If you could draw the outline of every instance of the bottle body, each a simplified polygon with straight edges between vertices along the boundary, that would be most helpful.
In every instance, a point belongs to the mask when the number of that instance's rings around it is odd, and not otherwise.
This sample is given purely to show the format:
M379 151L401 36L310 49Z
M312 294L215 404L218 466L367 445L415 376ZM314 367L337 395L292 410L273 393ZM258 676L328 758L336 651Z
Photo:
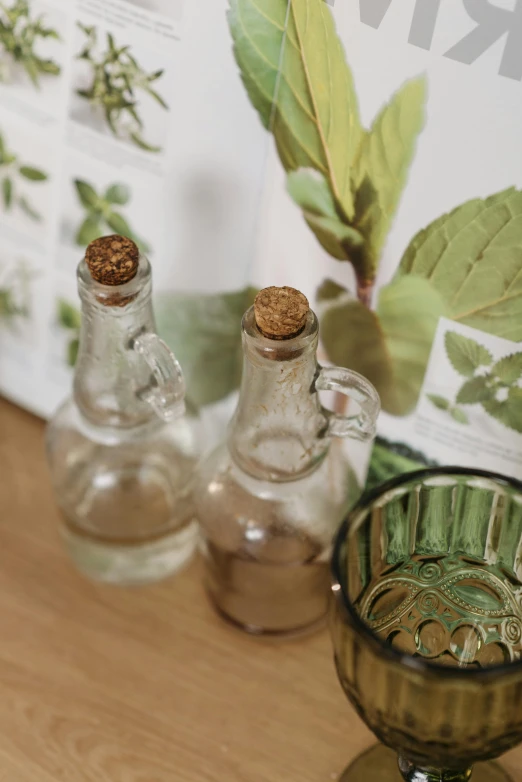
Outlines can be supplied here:
M257 328L252 307L243 320L244 367L239 402L229 430L227 441L202 463L194 493L205 565L206 589L220 615L250 633L269 635L290 635L308 632L324 622L329 604L329 563L332 538L349 505L357 499L358 487L346 450L337 436L354 436L364 440L373 437L379 404L375 390L362 377L344 370L320 368L316 359L318 325L314 313L310 313L304 328L295 339L279 341L266 338ZM339 417L321 408L318 390L340 390L357 402L359 413L349 418Z
M198 516L200 522L207 592L219 613L234 624L251 633L269 635L293 635L312 631L323 623L328 609L330 576L329 567L332 540L340 520L358 495L358 484L340 443L334 443L321 463L313 472L297 480L281 483L261 480L248 475L235 462L226 443L215 451L202 467L196 491Z
M156 420L136 431L107 436L106 430L88 426L71 398L58 411L47 431L47 450L57 502L61 515L61 534L69 554L79 570L93 579L116 584L136 584L157 580L176 572L193 556L197 543L197 529L191 493L197 455L196 438L190 421L184 417L169 424Z
M197 546L197 526L193 507L192 492L197 456L197 422L184 414L184 385L179 366L167 347L157 336L151 300L151 271L148 261L141 257L136 277L126 284L114 286L102 285L92 279L84 260L78 268L79 291L82 302L82 321L79 353L74 375L73 396L63 404L49 424L47 434L47 452L57 503L61 513L61 532L69 553L79 570L94 579L117 584L136 584L156 580L176 571L190 559Z

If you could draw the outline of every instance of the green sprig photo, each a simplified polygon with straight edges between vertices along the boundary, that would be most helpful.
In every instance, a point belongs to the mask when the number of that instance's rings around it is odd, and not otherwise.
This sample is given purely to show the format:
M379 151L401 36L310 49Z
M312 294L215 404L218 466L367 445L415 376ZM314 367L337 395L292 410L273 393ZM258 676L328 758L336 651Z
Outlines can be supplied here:
M78 227L75 236L75 241L78 246L85 247L91 242L100 237L108 234L115 233L130 238L146 253L150 252L150 246L134 232L123 210L131 201L131 191L127 185L120 183L114 183L108 186L103 192L99 192L92 184L84 180L76 179L74 185L77 198L84 211L84 218Z
M427 395L428 400L439 409L446 411L460 423L468 423L468 418L462 407L480 405L484 412L505 426L522 434L522 352L512 353L496 361L491 351L475 340L450 331L445 334L445 348L447 357L453 368L464 380L456 395L454 403L445 397L437 395Z
M5 325L12 326L18 318L27 319L31 313L31 305L30 286L36 275L34 270L23 258L14 263L0 264L0 326Z
M29 3L25 0L16 0L11 5L0 1L0 81L9 83L13 80L14 68L18 66L24 70L35 88L40 89L42 76L59 76L61 72L61 67L54 59L41 56L39 46L43 40L53 39L58 42L61 40L58 31L46 24L45 14L33 15Z
M4 135L0 133L0 173L1 201L4 212L12 212L18 209L27 217L33 221L40 221L42 216L32 204L30 197L27 192L31 187L40 185L48 180L48 176L46 172L20 159L18 155L8 147Z
M90 83L88 87L76 90L77 95L89 102L92 108L101 110L107 126L115 137L130 140L142 150L158 153L162 148L147 141L145 123L142 113L142 104L141 95L145 94L149 96L164 110L168 110L169 106L156 86L164 74L163 68L149 73L143 68L132 53L128 45L118 46L112 33L107 33L105 46L100 42L97 27L77 24L85 35L86 40L76 59L87 62L90 68Z
M67 365L72 367L76 364L79 348L79 339L81 323L81 312L77 307L64 298L59 298L56 303L56 320L59 327L64 330L67 335L66 352L64 360Z

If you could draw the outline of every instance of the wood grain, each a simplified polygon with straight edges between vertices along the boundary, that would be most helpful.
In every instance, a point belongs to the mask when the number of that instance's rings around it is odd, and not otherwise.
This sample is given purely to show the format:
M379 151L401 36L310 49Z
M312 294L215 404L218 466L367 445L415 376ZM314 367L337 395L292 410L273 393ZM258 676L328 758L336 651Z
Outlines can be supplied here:
M372 737L344 699L334 673L327 631L305 640L277 644L253 640L223 625L209 608L201 587L199 562L161 585L138 589L121 589L94 585L77 575L62 551L57 533L57 520L44 457L43 423L0 399L0 782L289 782L330 782L361 749L372 743ZM522 778L522 753L520 749L503 758L503 765L518 779Z

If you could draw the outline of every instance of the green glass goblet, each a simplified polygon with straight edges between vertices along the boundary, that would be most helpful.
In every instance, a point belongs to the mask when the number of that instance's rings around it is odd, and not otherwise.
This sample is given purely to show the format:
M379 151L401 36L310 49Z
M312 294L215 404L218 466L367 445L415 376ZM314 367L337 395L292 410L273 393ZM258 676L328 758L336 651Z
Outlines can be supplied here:
M338 675L348 699L383 744L362 756L342 775L342 782L507 782L508 776L491 760L522 742L522 484L491 473L454 468L441 468L404 475L362 499L340 528L333 556L333 603L331 629Z

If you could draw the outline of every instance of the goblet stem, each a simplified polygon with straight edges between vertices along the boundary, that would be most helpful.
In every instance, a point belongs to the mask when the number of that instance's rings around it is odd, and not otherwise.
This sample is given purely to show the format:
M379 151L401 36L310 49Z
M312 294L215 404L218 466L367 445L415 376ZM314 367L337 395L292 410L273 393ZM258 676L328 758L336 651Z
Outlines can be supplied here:
M432 768L421 768L400 755L399 760L399 768L404 778L405 782L469 782L472 775L472 768L460 770L448 770Z

